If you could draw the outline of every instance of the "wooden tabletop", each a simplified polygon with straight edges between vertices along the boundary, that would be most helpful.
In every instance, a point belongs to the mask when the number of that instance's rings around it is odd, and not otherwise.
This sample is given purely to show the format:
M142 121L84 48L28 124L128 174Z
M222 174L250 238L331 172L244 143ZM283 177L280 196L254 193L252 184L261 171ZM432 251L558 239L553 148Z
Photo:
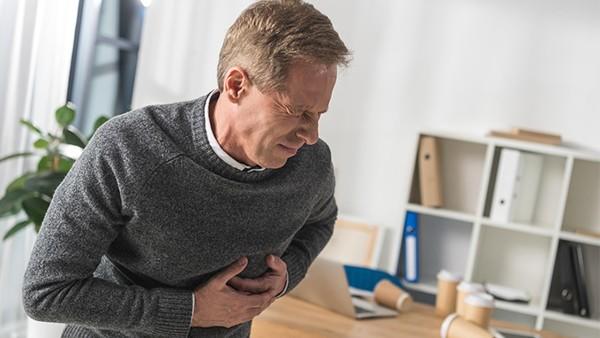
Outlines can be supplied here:
M274 303L264 312L253 320L251 338L258 338L288 337L293 338L356 338L375 337L379 338L396 337L440 338L439 329L443 320L435 315L433 307L422 304L415 304L410 312L403 313L394 318L382 318L357 320L332 312L320 307L289 296L285 296ZM521 329L525 331L533 331L527 327L496 321L491 322L496 327L504 327ZM558 338L561 336L548 332L537 332L544 338Z

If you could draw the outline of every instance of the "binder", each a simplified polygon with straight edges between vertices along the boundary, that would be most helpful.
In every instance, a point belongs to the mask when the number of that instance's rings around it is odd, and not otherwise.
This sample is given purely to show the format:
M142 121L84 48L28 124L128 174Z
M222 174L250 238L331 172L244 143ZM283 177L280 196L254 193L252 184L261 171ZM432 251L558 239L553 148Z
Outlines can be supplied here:
M571 246L571 257L573 266L575 281L577 301L576 306L576 311L579 316L589 318L590 316L589 304L585 279L585 274L583 256L582 249L582 245L573 243Z
M560 311L567 314L573 314L577 313L575 301L576 301L576 288L575 275L572 263L571 254L571 248L568 242L560 241L558 247L556 259L548 302L548 309L560 310Z
M403 238L404 240L403 246L404 250L404 274L403 279L414 284L419 281L419 248L418 214L411 212L407 212L405 221Z
M576 315L589 318L590 314L589 303L585 279L584 263L581 244L561 241L558 248L557 255L548 302L548 308L560 310L564 313Z
M423 136L420 140L418 160L419 174L419 181L421 201L421 205L429 207L442 207L443 203L443 193L441 183L441 161L439 148L437 140L433 137L427 136Z
M528 153L506 148L503 148L501 151L494 190L490 218L495 221L502 222L509 222L530 223L533 217L540 183L543 164L543 157L540 155Z

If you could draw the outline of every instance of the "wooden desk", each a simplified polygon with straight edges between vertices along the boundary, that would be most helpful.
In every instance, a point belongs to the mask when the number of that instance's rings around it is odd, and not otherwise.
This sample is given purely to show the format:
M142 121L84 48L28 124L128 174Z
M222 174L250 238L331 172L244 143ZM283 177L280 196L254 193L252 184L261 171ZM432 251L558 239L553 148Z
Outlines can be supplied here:
M396 318L386 318L355 320L292 297L287 296L278 300L253 321L251 337L256 338L343 338L385 338L390 337L440 338L439 329L443 319L436 317L431 306L416 303L412 311L398 315ZM503 322L493 321L494 326L516 328L531 331L525 327L509 324ZM552 333L540 332L542 338L557 338L561 336Z

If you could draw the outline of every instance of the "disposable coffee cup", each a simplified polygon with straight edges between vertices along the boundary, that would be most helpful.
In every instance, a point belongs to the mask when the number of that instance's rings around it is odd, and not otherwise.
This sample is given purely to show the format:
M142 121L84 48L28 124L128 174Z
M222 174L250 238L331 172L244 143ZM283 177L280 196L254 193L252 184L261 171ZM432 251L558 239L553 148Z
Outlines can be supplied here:
M478 326L455 313L446 317L441 326L440 331L441 338L494 338L493 334L488 331L488 330Z
M411 307L413 303L412 297L406 292L387 280L381 280L376 286L374 290L374 298L377 303L383 306L403 312L408 311Z
M466 297L464 302L465 312L464 318L469 321L483 328L488 328L490 320L491 314L494 308L494 301L492 296L488 294L484 293L475 293Z
M483 293L485 290L482 284L466 282L464 281L458 285L457 289L457 293L456 312L461 316L465 317L464 305L464 301L468 295L476 293Z
M457 275L451 273L445 270L438 273L437 278L438 282L437 286L436 307L436 314L440 316L445 317L452 313L454 313L456 308L457 290L457 286L461 279L461 277Z

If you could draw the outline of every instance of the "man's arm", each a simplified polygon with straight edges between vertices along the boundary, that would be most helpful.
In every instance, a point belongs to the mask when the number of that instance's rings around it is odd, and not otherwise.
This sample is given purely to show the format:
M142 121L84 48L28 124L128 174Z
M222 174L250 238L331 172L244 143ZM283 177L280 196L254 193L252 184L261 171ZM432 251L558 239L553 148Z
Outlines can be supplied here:
M335 184L332 165L327 170L326 188L326 192L314 209L306 224L300 229L293 239L290 245L281 258L287 263L288 279L287 287L284 292L286 293L295 288L304 277L309 267L317 256L323 249L331 237L333 232L333 228L337 217L337 207L334 196Z
M93 276L94 271L127 220L123 215L123 191L131 188L126 180L126 169L118 157L123 155L115 150L117 141L108 127L102 126L99 130L63 182L57 189L32 252L30 261L25 274L23 293L24 308L29 316L38 320L70 323L101 328L132 330L160 336L185 337L189 330L193 310L192 291L164 288L146 289L139 286L122 286Z

